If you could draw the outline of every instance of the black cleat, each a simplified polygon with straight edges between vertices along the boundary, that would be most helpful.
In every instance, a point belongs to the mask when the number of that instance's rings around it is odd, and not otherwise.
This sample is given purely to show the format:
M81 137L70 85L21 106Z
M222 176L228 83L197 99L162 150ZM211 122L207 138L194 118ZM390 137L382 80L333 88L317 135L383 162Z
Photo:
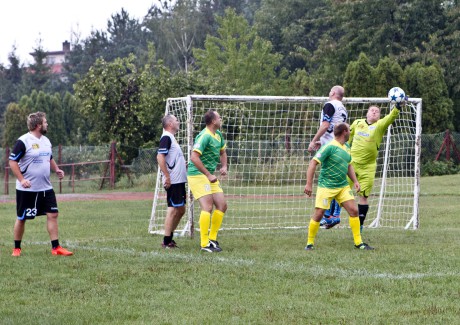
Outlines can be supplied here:
M306 251L314 250L314 245L312 244L308 244L305 248Z
M179 247L173 239L169 244L165 244L163 243L161 244L162 248L168 249L172 249L179 248Z
M374 248L365 243L362 243L358 245L355 245L355 248L362 250L374 250Z
M220 247L218 242L214 240L209 240L209 245L214 247L214 248L216 252L220 252L222 251L221 247Z
M212 253L219 252L215 247L210 244L206 245L208 246L202 247L201 247L200 251L205 252Z

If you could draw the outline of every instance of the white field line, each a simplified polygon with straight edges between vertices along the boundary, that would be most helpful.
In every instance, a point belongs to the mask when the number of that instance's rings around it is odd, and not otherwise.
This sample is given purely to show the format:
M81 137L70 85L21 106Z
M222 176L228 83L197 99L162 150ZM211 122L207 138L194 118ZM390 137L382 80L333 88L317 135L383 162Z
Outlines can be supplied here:
M248 266L271 270L299 273L306 273L314 275L329 274L333 274L338 277L346 278L357 277L362 277L378 279L388 279L399 280L429 278L456 277L460 277L460 272L443 272L407 273L398 274L385 272L381 273L374 273L366 269L346 270L335 268L325 268L321 266L309 266L303 263L283 262L267 262L261 263L251 259L226 257L223 253L215 254L193 253L184 254L179 250L175 251L171 250L162 250L146 252L130 248L98 247L84 245L80 245L78 242L65 240L62 244L66 247L81 250L104 252L137 256L149 259L172 260L194 263L205 261L209 261L218 262L222 264L237 266ZM27 245L50 245L50 242L31 242ZM134 238L119 238L110 240L131 240ZM109 240L95 240L92 242L103 242Z

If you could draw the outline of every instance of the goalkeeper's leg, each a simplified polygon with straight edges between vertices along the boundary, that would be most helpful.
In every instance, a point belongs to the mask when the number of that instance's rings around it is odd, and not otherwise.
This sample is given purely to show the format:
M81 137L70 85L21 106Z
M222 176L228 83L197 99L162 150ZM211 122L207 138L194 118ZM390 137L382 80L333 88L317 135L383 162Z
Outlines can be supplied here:
M358 213L360 224L360 230L362 233L364 223L369 209L368 198L371 192L374 183L376 167L376 164L363 165L359 165L355 164L354 167L356 166L355 172L358 176L357 177L361 187L359 194ZM357 168L358 172L356 172Z
M358 207L358 214L360 222L360 231L362 232L363 227L365 219L366 219L367 213L369 209L368 201L367 197L360 197Z

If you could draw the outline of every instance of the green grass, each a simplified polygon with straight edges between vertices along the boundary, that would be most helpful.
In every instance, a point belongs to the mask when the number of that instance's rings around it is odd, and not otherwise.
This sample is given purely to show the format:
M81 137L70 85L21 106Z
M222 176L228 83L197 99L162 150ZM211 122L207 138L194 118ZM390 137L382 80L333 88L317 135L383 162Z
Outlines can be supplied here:
M364 229L365 240L378 249L368 252L354 250L349 228L321 230L317 237L317 250L310 252L303 251L306 241L305 231L223 231L218 238L225 252L213 255L198 252L199 238L175 238L181 248L174 251L160 249L161 237L149 235L147 230L151 201L133 201L111 202L97 201L60 203L60 239L62 244L76 253L71 257L51 257L49 239L45 229L45 217L27 223L23 246L23 256L16 258L11 257L14 204L0 204L0 259L2 275L0 279L0 324L296 324L460 324L460 223L458 216L460 175L422 179L420 230L382 229Z

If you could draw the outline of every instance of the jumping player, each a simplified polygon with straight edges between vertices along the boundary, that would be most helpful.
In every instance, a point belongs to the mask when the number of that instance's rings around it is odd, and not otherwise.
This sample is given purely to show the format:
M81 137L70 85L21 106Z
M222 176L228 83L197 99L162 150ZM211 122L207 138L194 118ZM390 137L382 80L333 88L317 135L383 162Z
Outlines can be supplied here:
M390 124L392 124L398 116L400 111L401 105L405 105L405 101L401 103L397 103L388 115L380 119L381 112L379 107L374 105L370 106L365 119L359 119L354 121L350 128L350 138L348 142L351 147L352 164L361 187L361 190L358 192L359 198L358 210L360 222L360 229L362 230L367 213L369 209L368 198L373 187L376 169L376 160L378 155L378 151L384 135ZM350 178L348 183L352 184Z
M308 150L310 152L318 150L320 147L325 145L334 139L334 127L339 123L347 122L348 113L342 102L345 91L342 86L337 85L332 87L329 93L329 101L324 106L321 113L321 120L319 129L309 145ZM325 211L324 217L321 221L322 226L327 229L331 228L340 222L341 207L336 200L332 200L329 209Z

